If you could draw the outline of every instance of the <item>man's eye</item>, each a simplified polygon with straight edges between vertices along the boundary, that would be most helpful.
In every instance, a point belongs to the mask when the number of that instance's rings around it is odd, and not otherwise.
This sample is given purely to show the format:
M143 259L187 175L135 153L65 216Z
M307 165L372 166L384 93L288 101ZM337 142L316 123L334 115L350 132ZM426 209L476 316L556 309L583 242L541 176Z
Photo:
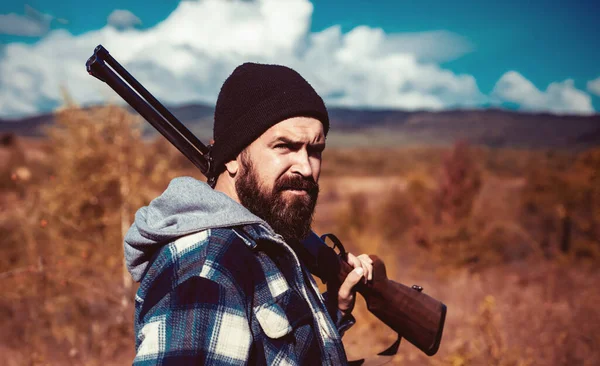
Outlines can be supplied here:
M278 144L274 146L276 147L274 148L281 149L290 149L291 145L289 144Z

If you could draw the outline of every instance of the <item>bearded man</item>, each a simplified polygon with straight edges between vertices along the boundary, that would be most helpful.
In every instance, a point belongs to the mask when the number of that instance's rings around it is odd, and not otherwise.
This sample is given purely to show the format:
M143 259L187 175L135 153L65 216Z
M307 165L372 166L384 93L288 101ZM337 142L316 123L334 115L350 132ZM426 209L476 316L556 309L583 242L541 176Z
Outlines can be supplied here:
M322 100L309 83L292 69L283 66L246 63L235 69L222 86L215 109L214 144L210 152L214 165L214 189L204 182L188 177L174 178L164 193L136 213L135 221L125 237L125 256L131 276L141 284L135 298L136 364L184 364L339 365L347 362L340 336L355 322L351 314L355 298L354 285L372 278L371 261L367 255L348 256L348 261L354 268L336 293L339 308L329 312L322 295L303 261L305 250L302 243L311 233L311 223L319 191L318 182L329 123L328 113Z

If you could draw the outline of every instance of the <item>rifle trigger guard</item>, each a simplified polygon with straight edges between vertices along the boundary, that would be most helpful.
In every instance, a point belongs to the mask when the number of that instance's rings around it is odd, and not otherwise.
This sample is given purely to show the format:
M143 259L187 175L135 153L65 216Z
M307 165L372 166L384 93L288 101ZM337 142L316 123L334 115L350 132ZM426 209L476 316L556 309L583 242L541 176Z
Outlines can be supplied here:
M339 252L338 254L343 261L347 261L347 253L343 245L337 236L336 237L333 233L322 234L321 239L324 243L328 237L333 243L333 249L338 248Z

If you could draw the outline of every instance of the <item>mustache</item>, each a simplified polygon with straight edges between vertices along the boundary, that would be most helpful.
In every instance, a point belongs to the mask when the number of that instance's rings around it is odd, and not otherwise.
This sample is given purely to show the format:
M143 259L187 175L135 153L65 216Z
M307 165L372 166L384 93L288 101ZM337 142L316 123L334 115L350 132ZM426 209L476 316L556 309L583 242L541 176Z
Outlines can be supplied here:
M280 178L275 186L275 191L279 192L290 189L299 190L304 190L310 193L319 193L319 185L312 178L308 179L297 176L285 176Z

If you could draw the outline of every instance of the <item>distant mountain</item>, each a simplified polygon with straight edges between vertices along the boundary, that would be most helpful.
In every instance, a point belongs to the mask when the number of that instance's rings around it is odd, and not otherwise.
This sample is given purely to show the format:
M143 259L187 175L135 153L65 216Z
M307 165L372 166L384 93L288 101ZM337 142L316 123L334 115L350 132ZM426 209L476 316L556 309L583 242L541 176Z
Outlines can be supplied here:
M331 131L328 137L328 144L336 146L363 146L384 147L433 144L438 145L450 144L459 139L465 139L472 143L495 147L539 148L586 148L592 146L600 146L600 115L584 116L563 116L539 113L523 113L497 109L475 110L456 110L435 112L421 111L377 110L338 108L330 108ZM213 107L199 104L170 107L171 112L202 140L207 142L212 136ZM10 132L26 136L44 136L43 128L54 123L54 118L51 113L38 116L8 121L0 120L0 133ZM151 134L156 133L150 125L146 123L146 133Z

